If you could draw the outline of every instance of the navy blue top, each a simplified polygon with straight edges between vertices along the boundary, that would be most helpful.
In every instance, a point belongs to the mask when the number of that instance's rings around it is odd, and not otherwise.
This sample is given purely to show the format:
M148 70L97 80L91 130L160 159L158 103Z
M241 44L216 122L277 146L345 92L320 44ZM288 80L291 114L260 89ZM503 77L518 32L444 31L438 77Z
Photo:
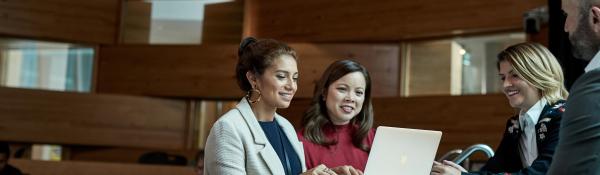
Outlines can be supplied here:
M271 122L265 122L259 121L261 127L267 138L269 142L273 147L277 154L282 164L287 175L296 175L301 173L302 169L299 157L298 156L292 146L289 140L282 129L275 120Z

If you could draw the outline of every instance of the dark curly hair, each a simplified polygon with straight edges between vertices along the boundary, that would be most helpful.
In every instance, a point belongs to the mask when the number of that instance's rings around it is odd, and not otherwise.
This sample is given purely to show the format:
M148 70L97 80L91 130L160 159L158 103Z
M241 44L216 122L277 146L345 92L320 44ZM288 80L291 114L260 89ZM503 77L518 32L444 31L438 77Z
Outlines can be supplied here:
M316 85L312 101L310 107L305 113L302 119L302 125L304 129L303 133L305 138L316 144L328 146L337 144L337 141L326 137L324 133L324 128L333 126L327 112L326 102L323 100L324 94L332 83L344 76L350 73L357 72L361 72L366 80L365 99L361 111L354 117L350 120L350 124L356 127L352 137L353 145L367 152L371 149L363 142L372 127L373 123L373 113L371 95L371 80L367 69L355 61L349 60L341 60L333 63L327 68L321 78Z
M246 73L249 71L258 75L262 75L266 69L271 65L274 59L282 55L287 55L291 56L295 59L297 59L296 52L290 47L286 44L272 39L256 39L252 37L248 37L243 39L240 45L238 52L238 62L236 68L236 76L239 87L244 91L248 91L252 88L250 83L246 77Z

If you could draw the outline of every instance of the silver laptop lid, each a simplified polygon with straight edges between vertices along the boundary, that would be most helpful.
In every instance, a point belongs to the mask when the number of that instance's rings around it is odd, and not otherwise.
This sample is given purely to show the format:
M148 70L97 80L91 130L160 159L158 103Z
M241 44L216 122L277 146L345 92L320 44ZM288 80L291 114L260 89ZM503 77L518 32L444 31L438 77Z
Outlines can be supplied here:
M379 126L377 130L365 169L365 175L426 175L430 174L431 169L442 134L440 131L436 131L413 129Z

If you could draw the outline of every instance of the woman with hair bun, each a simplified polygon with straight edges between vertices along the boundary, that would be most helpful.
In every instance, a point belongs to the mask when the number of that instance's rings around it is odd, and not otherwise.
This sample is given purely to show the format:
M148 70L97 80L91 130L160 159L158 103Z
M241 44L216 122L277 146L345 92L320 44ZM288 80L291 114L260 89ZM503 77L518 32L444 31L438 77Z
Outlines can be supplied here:
M297 90L298 72L295 51L284 43L270 39L257 39L249 37L241 42L238 54L239 59L236 68L236 76L238 84L241 90L246 92L246 96L242 98L235 108L227 112L214 123L207 140L205 148L205 174L210 175L224 174L229 175L247 174L258 175L268 174L281 175L298 175L306 170L303 148L297 137L293 127L288 120L276 113L276 109L289 107L291 101ZM337 174L330 169L322 165L305 172L305 174L332 175Z

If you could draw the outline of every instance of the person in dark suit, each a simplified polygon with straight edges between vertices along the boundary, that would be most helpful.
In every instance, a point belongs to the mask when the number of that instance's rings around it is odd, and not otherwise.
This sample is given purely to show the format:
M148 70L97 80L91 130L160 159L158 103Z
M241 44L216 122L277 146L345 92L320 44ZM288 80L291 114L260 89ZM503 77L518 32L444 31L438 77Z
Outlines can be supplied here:
M10 151L8 143L0 142L0 175L21 175L22 173L20 170L8 164L8 162L10 155Z
M552 175L575 174L600 174L600 56L599 52L600 48L600 0L562 0L562 8L567 16L565 24L564 30L569 33L569 39L573 47L573 54L576 58L585 60L590 62L585 69L585 73L578 78L572 86L570 96L567 103L567 110L564 115L559 136L561 138L558 144L554 160L548 174Z
M559 140L559 132L561 117L564 111L565 98L568 94L563 83L563 74L557 59L543 46L536 43L521 43L509 47L498 55L498 63L499 75L503 85L503 91L512 107L518 110L518 114L510 118L507 122L502 140L493 157L488 160L480 172L469 173L458 165L448 161L442 163L434 162L431 174L517 174L530 175L545 174L552 162L554 153Z

